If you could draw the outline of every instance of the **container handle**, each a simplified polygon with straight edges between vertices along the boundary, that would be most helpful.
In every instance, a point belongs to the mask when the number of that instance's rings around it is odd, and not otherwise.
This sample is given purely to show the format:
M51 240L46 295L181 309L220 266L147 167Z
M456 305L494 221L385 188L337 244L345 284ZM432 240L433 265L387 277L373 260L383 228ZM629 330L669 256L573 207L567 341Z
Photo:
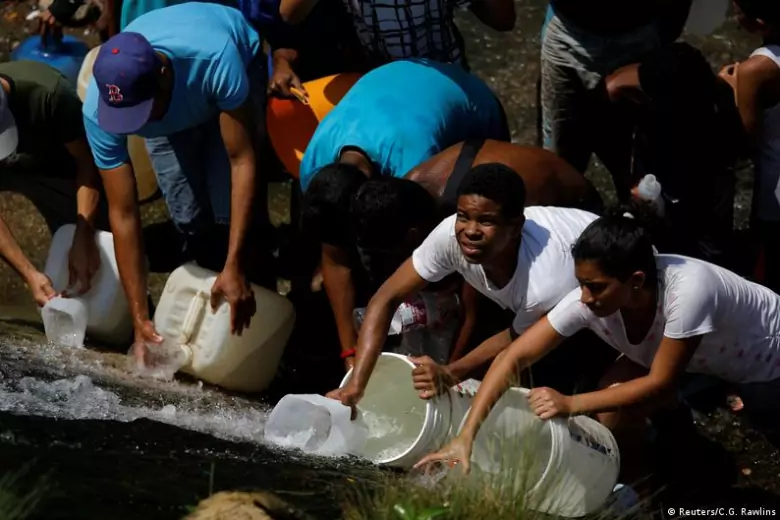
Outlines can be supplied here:
M188 344L194 331L196 321L200 318L204 310L209 299L209 294L204 291L198 291L192 299L183 323L182 330L178 340L179 344Z

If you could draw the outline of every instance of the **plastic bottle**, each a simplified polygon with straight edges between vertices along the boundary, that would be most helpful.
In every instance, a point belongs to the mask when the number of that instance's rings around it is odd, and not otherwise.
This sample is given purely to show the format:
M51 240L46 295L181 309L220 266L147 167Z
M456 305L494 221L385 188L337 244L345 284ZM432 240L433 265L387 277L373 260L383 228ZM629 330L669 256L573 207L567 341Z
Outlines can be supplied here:
M665 210L665 206L662 194L662 187L653 174L646 174L640 181L636 190L639 198L654 205L659 215L663 216Z
M53 343L66 347L78 348L83 346L87 327L88 311L85 301L80 298L64 298L58 296L48 301L42 310L42 318L47 339Z
M135 355L135 346L131 347L128 353L132 368L139 374L157 379L170 380L181 368L190 363L193 355L191 349L185 345L178 345L168 340L164 340L162 344L146 344L143 346L144 352L143 362Z
M453 312L457 312L459 308L459 299L456 293L448 292L440 292L423 291L399 305L392 317L388 334L395 335L424 328L436 328L442 326ZM353 311L353 317L356 330L361 328L366 312L366 308L358 308Z

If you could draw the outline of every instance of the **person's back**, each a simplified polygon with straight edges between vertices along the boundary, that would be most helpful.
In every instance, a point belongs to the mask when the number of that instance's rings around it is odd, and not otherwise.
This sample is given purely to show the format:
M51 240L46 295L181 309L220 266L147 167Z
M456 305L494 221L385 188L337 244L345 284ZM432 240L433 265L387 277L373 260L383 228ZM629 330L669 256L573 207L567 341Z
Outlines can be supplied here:
M300 168L301 189L306 190L312 178L321 167L339 161L343 147L359 148L375 165L376 172L384 175L401 176L426 159L450 145L471 137L477 137L501 139L506 137L506 126L500 103L487 85L477 77L465 71L457 65L439 63L424 59L397 61L375 69L361 78L319 125L306 150Z
M591 182L565 161L554 153L538 147L524 146L496 140L473 140L454 145L414 168L404 178L417 182L438 199L443 212L450 216L454 211L454 194L463 175L474 166L490 163L499 163L509 167L521 176L526 186L526 206L550 206L573 207L599 213L603 204L600 196Z

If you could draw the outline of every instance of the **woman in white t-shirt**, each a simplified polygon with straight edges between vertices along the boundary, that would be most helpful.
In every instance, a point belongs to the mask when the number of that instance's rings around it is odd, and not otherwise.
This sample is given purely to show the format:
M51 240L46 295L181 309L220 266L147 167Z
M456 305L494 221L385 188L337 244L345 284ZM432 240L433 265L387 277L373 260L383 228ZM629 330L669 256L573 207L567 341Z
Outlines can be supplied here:
M632 214L621 211L596 220L586 228L572 249L576 276L580 285L523 335L518 338L492 366L480 388L462 433L445 448L424 458L417 466L438 460L460 461L467 472L473 440L482 422L513 379L517 369L531 365L577 331L587 327L623 354L603 377L600 390L568 397L548 388L533 388L528 397L531 408L542 419L571 414L594 414L615 433L625 465L637 470L639 450L632 450L643 437L637 429L646 427L644 419L651 410L667 406L683 371L716 376L741 386L745 409L775 420L780 416L780 296L766 288L746 280L729 271L703 261L677 255L654 255L650 233Z

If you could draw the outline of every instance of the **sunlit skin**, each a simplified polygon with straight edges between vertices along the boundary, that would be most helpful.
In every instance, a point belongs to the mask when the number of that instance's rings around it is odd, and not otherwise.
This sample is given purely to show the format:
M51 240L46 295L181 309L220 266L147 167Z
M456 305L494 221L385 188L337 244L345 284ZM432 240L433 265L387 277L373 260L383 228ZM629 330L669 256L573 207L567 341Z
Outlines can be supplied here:
M517 250L508 246L514 241L518 240L525 218L523 216L510 220L503 218L501 212L501 206L495 202L478 195L464 195L458 198L455 232L458 243L464 256L469 263L478 264L483 264L486 271L495 271L505 263L505 257L511 257L516 260ZM508 273L510 279L514 270L510 269ZM505 270L500 277L504 278L507 274ZM498 284L500 280L492 280Z

